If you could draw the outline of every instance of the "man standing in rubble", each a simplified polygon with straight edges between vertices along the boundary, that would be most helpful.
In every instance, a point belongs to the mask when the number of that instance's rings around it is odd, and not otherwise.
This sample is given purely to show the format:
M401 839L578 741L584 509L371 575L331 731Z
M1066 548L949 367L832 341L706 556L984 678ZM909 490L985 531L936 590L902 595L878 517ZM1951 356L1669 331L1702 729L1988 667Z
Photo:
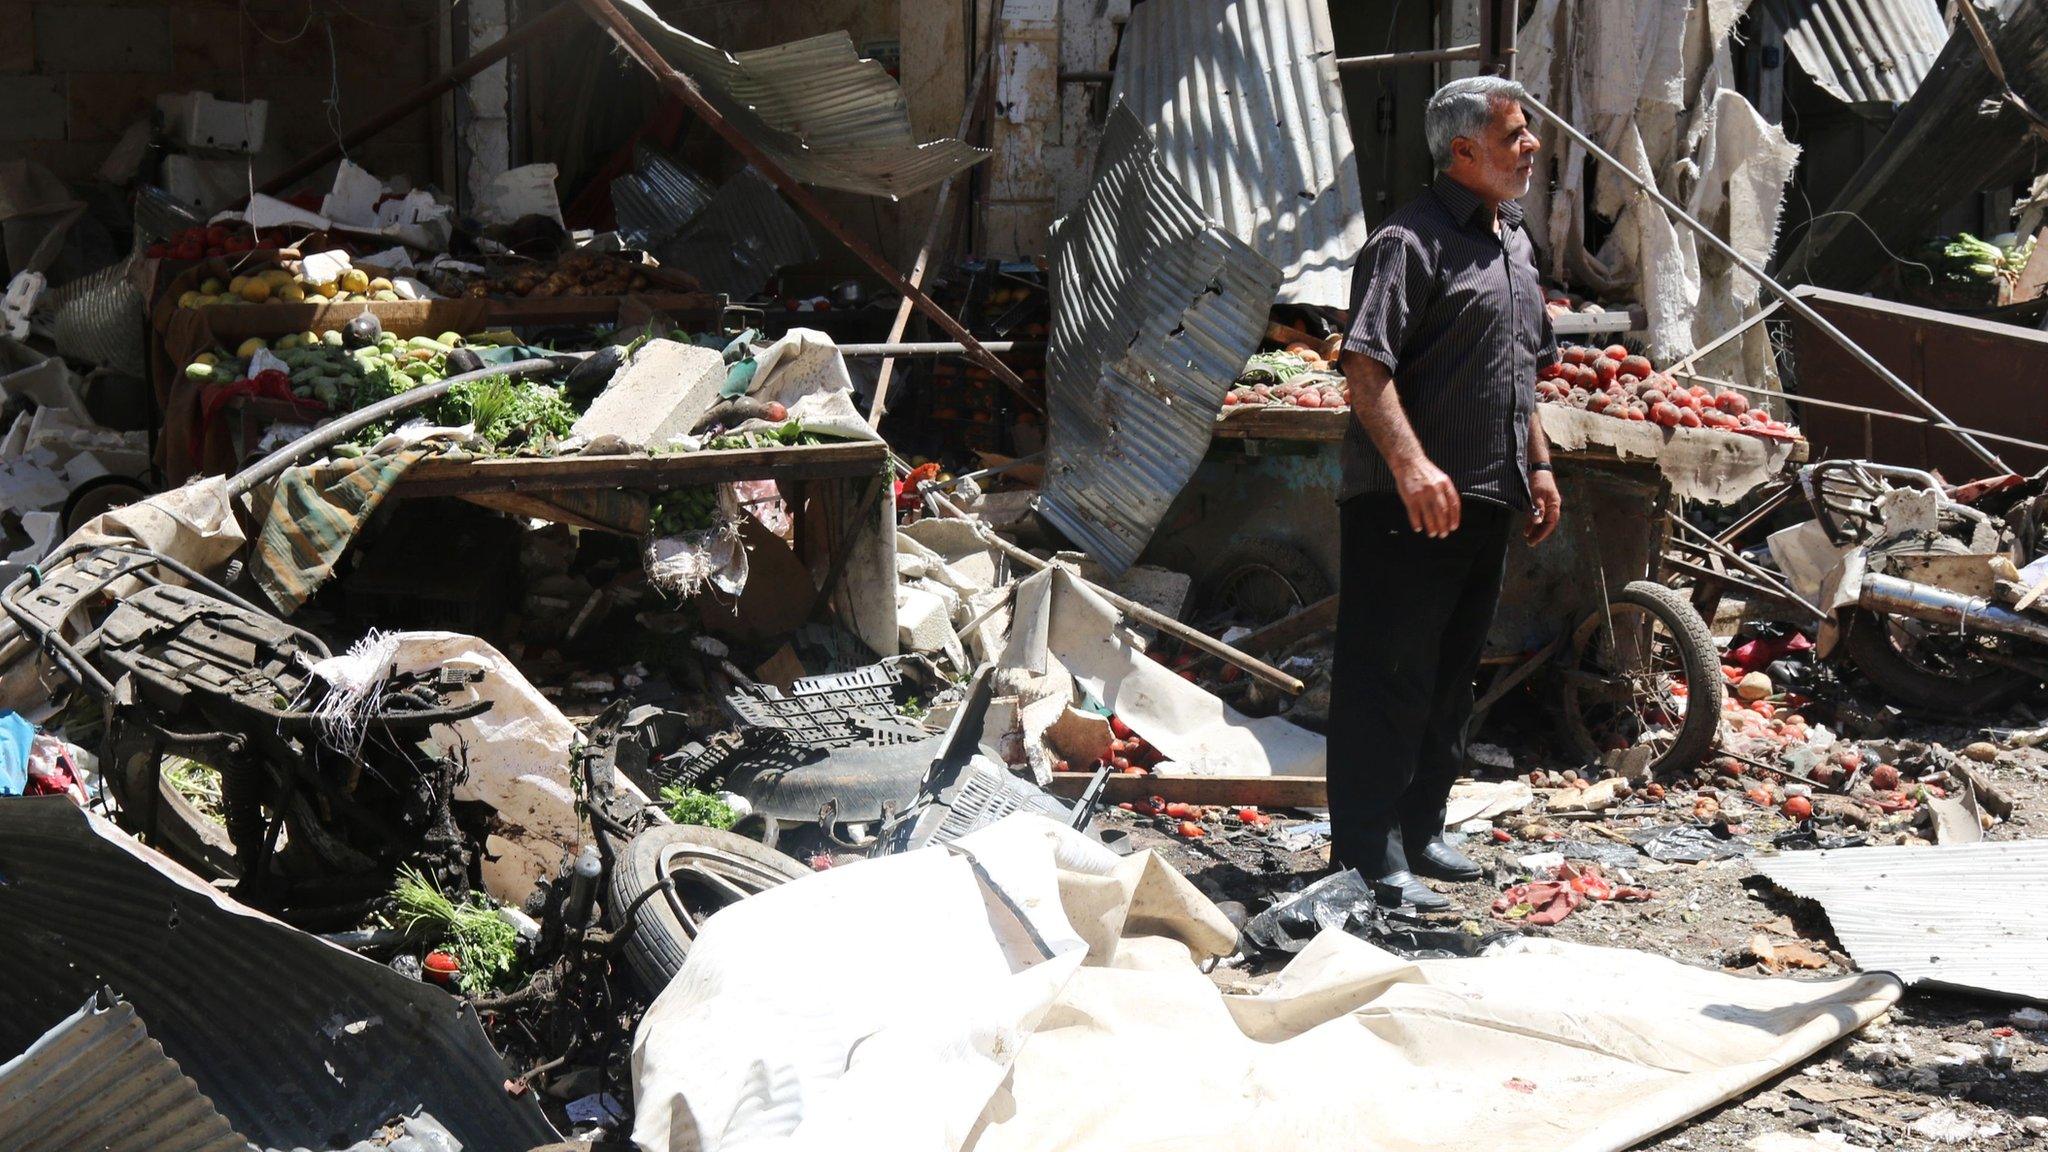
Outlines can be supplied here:
M1479 77L1449 82L1429 99L1424 125L1437 174L1430 189L1398 210L1369 237L1354 272L1354 315L1341 358L1355 416L1343 446L1341 589L1329 731L1328 787L1335 859L1377 882L1380 896L1434 911L1450 904L1416 875L1458 882L1479 878L1481 870L1442 838L1446 797L1463 761L1477 666L1499 596L1509 535L1519 524L1532 545L1550 535L1562 506L1535 406L1535 374L1556 352L1518 199L1529 189L1538 143L1525 118L1522 86L1501 77Z

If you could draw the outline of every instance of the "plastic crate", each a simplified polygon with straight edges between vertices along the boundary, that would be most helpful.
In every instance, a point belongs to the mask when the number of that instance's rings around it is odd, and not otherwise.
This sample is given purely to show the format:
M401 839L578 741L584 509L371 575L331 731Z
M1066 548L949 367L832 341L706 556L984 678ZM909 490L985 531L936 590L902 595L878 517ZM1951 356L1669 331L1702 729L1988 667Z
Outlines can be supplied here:
M854 744L899 744L930 737L928 729L898 714L894 694L898 674L888 665L878 664L844 673L795 680L788 695L770 686L760 686L729 696L726 703L744 724L776 730L792 742L811 747L839 747Z

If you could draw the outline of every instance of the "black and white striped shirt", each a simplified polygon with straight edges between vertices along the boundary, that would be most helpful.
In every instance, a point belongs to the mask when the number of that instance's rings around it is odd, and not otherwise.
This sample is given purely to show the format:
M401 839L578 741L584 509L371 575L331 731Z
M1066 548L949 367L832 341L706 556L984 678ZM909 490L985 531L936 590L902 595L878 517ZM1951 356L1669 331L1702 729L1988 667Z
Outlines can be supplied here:
M1368 356L1387 367L1408 420L1428 458L1450 477L1462 495L1525 510L1531 505L1526 467L1536 372L1557 354L1519 202L1499 205L1500 233L1490 228L1482 199L1441 173L1427 192L1397 210L1368 239L1355 266L1353 283L1354 319L1343 343L1344 351ZM1396 490L1392 473L1355 418L1348 427L1342 450L1343 480L1340 498Z

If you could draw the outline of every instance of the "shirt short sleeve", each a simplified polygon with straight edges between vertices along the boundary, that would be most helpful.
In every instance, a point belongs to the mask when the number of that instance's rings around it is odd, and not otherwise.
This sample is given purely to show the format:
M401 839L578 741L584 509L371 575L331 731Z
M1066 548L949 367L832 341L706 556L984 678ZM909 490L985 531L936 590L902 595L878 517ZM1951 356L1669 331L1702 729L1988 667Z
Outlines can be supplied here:
M1382 364L1391 374L1398 370L1400 355L1420 320L1434 285L1427 257L1418 239L1406 229L1385 225L1367 240L1355 268L1353 296L1357 301L1353 320L1343 342L1344 351L1364 355Z

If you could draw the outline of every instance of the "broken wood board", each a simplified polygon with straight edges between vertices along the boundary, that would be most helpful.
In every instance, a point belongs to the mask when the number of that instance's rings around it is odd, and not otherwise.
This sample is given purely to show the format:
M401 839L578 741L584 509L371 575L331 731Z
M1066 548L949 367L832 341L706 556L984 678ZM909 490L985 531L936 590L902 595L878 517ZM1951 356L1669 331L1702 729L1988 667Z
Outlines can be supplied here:
M1102 802L1111 804L1142 800L1155 795L1169 801L1207 805L1246 806L1265 808L1321 808L1327 805L1326 778L1318 776L1166 776L1143 774L1116 774L1106 778ZM1065 799L1078 798L1094 775L1088 772L1055 773L1047 790Z

